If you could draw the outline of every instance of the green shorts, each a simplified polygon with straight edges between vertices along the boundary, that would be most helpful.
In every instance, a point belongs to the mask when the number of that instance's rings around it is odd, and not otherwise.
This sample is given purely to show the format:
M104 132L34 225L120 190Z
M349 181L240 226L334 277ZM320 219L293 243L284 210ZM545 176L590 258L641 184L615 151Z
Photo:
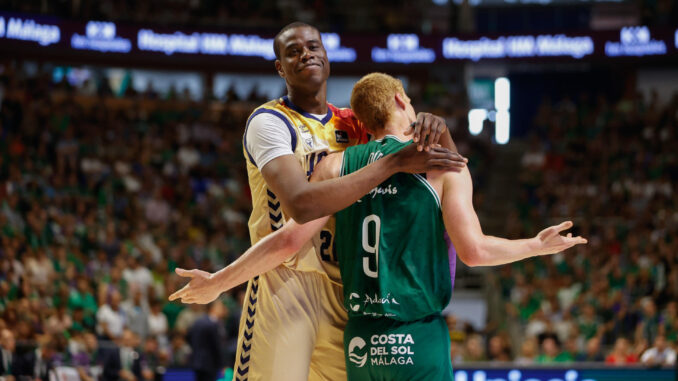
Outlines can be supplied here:
M441 314L436 314L413 322L403 322L387 318L357 317L350 317L344 332L344 346L348 381L388 381L392 380L413 381L419 380L452 381L453 375L450 357L450 342L448 328Z

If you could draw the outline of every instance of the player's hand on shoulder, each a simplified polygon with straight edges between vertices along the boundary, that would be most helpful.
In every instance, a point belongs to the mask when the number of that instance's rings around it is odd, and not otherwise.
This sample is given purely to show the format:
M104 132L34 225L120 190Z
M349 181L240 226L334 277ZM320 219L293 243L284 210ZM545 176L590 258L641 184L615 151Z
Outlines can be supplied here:
M581 236L573 237L571 233L564 235L560 234L569 229L574 225L571 221L566 221L561 224L549 227L541 231L535 238L538 246L537 249L537 255L543 255L552 254L560 252L579 244L586 244L587 240Z
M411 144L394 154L393 154L398 172L417 173L422 173L439 170L460 172L465 167L468 160L459 154L442 147L435 145L427 151L419 152L416 144Z
M418 151L428 151L439 143L441 137L447 130L446 122L443 118L433 114L425 112L418 112L416 121L412 123L411 130L408 134L412 134Z
M207 304L215 300L222 293L217 282L216 282L211 273L199 269L187 270L178 268L174 271L180 276L192 279L181 289L169 296L169 301L179 300L183 303L190 304Z

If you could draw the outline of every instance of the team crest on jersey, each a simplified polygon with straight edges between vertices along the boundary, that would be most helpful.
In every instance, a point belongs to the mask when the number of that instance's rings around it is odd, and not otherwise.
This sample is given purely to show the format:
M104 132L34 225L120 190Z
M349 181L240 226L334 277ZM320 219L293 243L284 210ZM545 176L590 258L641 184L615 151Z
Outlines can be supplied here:
M335 131L336 142L339 143L349 143L349 139L348 134L346 131L338 130Z
M359 368L364 366L367 360L368 355L367 351L362 351L365 347L367 343L361 337L355 336L349 343L348 349L349 355L349 360L353 363ZM365 354L359 354L362 352Z
M314 140L313 135L307 125L301 125L300 127L301 135L302 139L309 148L313 149L314 147Z

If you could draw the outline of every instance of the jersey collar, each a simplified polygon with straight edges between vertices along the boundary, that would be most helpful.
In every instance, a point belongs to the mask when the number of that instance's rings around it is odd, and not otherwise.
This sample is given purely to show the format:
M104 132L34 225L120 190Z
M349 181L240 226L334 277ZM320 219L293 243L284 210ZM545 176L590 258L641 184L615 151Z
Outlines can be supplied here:
M328 103L328 114L322 119L317 118L311 114L306 112L291 102L287 95L282 97L283 101L286 106L302 115L307 118L313 119L319 122L324 125L332 118L333 114L332 109Z
M380 139L376 139L375 141L380 142L387 138L390 138L397 141L401 143L406 143L412 140L403 141L398 137L394 135L388 134L386 135Z

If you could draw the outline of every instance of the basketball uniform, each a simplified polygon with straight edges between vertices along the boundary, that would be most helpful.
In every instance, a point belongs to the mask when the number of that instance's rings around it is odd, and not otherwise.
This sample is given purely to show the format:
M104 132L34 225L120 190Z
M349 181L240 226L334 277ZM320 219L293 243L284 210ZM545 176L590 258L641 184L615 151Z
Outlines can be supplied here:
M448 248L444 238L444 223L438 194L422 175L398 173L381 184L348 208L336 213L337 250L344 291L344 300L349 316L344 337L348 381L384 380L452 380L449 334L441 313L450 300L452 290ZM409 144L390 135L383 139L347 149L344 153L341 171L342 176L352 173L384 156L398 151Z
M346 378L343 354L343 332L347 318L343 305L343 297L334 244L334 217L324 228L294 256L282 265L249 281L241 318L234 376L234 380L267 380L286 381L323 380L338 381ZM329 112L322 120L305 112L293 104L286 96L269 102L256 109L248 119L247 129L255 115L266 113L280 119L281 128L287 128L292 137L291 150L310 178L314 168L322 158L333 152L342 151L350 146L367 142L367 134L350 109L340 109L328 104ZM246 129L244 147L253 208L249 223L251 241L253 245L268 234L282 227L287 218L278 198L268 187L253 157L247 149L247 133Z

